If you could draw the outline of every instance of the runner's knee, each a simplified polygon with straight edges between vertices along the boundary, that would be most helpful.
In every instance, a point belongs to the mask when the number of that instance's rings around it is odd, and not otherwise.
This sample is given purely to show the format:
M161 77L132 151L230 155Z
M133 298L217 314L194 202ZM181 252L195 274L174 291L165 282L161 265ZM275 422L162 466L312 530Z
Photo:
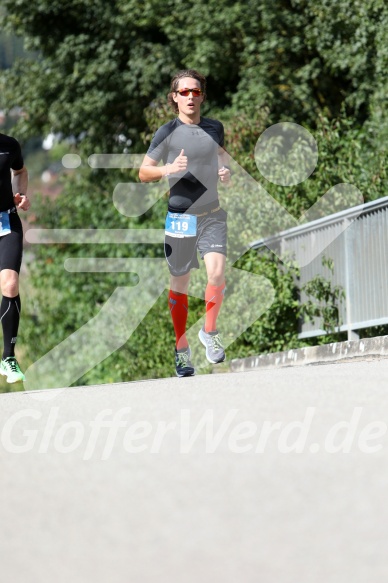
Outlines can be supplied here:
M211 285L216 286L220 286L223 284L225 280L225 276L223 270L221 273L217 273L209 274L208 277L208 283Z
M210 285L219 286L223 284L225 280L225 272L224 263L218 262L207 266L207 270L208 282Z
M13 275L3 276L2 273L1 282L1 291L2 295L11 298L17 296L19 292L18 278L17 274Z
M182 276L175 276L171 275L170 280L170 288L174 293L179 294L187 294L188 292L189 283L190 277L190 273L189 273Z

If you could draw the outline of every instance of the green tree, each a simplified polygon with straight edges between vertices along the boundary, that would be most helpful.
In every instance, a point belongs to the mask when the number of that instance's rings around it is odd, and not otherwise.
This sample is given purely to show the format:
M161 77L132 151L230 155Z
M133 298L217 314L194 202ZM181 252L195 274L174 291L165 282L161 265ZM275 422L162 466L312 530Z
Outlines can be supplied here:
M221 119L225 125L227 146L233 158L253 176L290 212L297 217L337 182L350 182L359 187L367 200L386 195L386 159L383 139L388 135L388 126L384 107L386 92L388 8L384 0L323 0L319 4L306 0L185 0L147 1L140 3L130 0L56 0L32 2L25 0L3 0L7 11L7 29L23 37L26 47L39 56L18 61L0 76L0 106L9 109L18 104L25 111L13 133L21 140L51 132L60 133L69 150L80 153L85 166L65 176L63 193L53 202L47 201L34 205L40 226L51 228L162 228L166 201L161 200L141 218L128 219L118 214L111 201L115 184L136 179L136 171L92 170L85 163L91 153L144 152L155 129L172 116L164 104L171 75L179 68L196 67L208 76L208 97L203 113ZM33 299L22 311L26 362L34 361L97 313L117 285L132 284L125 274L99 276L67 273L62 266L65 258L97 255L101 257L161 256L163 250L157 246L130 246L101 245L86 250L79 245L34 246L29 279ZM298 298L295 294L294 267L251 251L239 260L237 266L269 278L277 294L269 312L249 328L229 352L230 357L300 345L297 336ZM127 344L78 382L106 382L171 374L172 329L163 296ZM254 148L261 131L273 123L286 120L302 124L316 136L320 155L317 168L308 181L294 187L279 187L264 180L255 165ZM245 235L253 240L266 228L265 208L251 208L255 229ZM195 319L203 312L203 301L192 299L190 318ZM243 197L236 186L223 196ZM75 143L65 142L71 135Z
M5 0L10 28L24 37L27 47L40 53L40 60L19 63L6 77L2 90L6 104L20 102L29 113L20 131L38 133L50 131L81 137L87 146L102 151L115 146L115 136L122 133L136 138L144 125L143 109L157 96L165 95L170 75L178 68L197 67L209 76L209 105L225 108L231 105L252 111L268 106L271 122L289 118L299 123L315 124L319 113L336 118L344 104L347 113L362 123L368 118L372 106L376 115L380 117L386 88L387 50L386 45L388 8L384 0L341 0L335 3L325 0L318 5L307 0L249 0L244 2L227 0L179 0L155 1L116 0L108 3L101 0L44 0L34 3L23 0Z

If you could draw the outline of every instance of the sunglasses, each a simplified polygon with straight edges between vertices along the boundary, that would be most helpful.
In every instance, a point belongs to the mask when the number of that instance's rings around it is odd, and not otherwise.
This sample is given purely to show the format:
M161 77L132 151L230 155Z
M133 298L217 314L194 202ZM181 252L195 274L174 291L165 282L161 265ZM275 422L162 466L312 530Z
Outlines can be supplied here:
M185 89L180 89L175 92L178 93L182 96L187 97L191 92L194 97L198 97L202 95L203 93L201 89L197 88L190 89L188 88L183 88Z

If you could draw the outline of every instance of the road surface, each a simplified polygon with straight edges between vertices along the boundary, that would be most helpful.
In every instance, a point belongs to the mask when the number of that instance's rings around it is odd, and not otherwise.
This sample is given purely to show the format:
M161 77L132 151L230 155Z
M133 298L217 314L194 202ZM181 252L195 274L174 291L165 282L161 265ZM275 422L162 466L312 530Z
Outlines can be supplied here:
M13 583L236 583L361 583L388 580L388 359L365 362L260 370L245 373L204 375L186 379L171 379L0 395L1 440L0 447L0 549L1 580Z

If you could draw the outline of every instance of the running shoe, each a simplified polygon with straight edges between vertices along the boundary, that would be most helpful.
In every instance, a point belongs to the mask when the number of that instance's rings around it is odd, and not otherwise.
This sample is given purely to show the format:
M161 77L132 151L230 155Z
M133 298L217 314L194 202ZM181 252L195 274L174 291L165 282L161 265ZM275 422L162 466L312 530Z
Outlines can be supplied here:
M179 377L193 376L195 374L195 370L190 360L191 355L191 351L189 347L177 350L175 348L175 359L176 375Z
M0 367L0 374L7 377L7 383L13 383L25 380L25 376L20 369L19 365L15 357L10 357L1 360Z
M213 364L222 363L225 359L225 352L222 343L220 335L217 331L206 333L202 327L198 335L201 342L206 348L206 357L209 362Z

